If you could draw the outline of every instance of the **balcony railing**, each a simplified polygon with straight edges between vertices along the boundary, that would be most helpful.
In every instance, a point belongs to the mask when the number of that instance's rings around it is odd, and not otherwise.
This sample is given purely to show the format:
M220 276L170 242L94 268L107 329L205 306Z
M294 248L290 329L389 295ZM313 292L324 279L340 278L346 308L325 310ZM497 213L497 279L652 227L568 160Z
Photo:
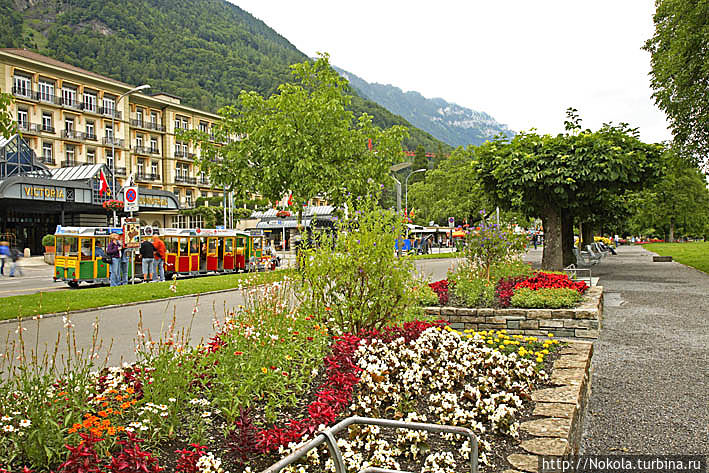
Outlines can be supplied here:
M165 132L165 126L158 122L151 121L147 121L136 119L131 119L130 122L131 126L141 128L158 131L159 132Z
M26 88L13 86L12 90L12 94L17 97L32 99L33 99L33 93L31 88Z
M197 179L195 177L191 177L179 175L178 174L175 178L175 182L178 183L183 183L187 184L194 185L197 183Z
M105 116L112 117L115 109L113 108L103 107L99 107L98 109L98 113ZM122 113L121 111L115 111L115 118L117 119L121 119Z
M45 92L36 92L35 95L35 99L42 102L47 103L58 105L61 104L61 97L56 96L48 94Z
M201 177L198 179L198 183L201 185L208 185L210 184L209 179L208 177Z
M83 102L77 101L78 100L67 99L62 97L60 100L62 106L79 110L83 110L84 106Z
M137 154L148 154L150 153L149 148L142 146L134 146L133 148L133 152Z
M17 125L18 125L18 129L22 132L30 134L36 134L43 130L42 129L41 124L37 124L25 122L18 122Z
M160 176L159 174L147 173L138 173L136 177L137 180L142 181L153 181L160 180Z
M102 138L102 143L105 145L113 145L119 147L124 147L124 141L125 140L116 138L114 137L106 136Z
M55 165L56 163L54 158L50 156L40 156L40 161L45 164Z
M61 161L61 167L68 167L79 166L85 163L83 163L76 160L64 160L66 161Z
M84 133L73 130L62 130L61 136L65 139L77 141L82 141L86 139L86 134Z
M97 141L97 137L96 135L92 133L86 132L84 135L84 139L90 141Z
M176 158L187 159L194 159L195 155L197 154L186 151L180 151L176 150L174 154L175 159Z
M125 176L127 175L127 171L125 167L116 167L114 171L116 176Z
M40 127L42 132L54 134L55 133L55 129L54 127L49 125L41 124Z

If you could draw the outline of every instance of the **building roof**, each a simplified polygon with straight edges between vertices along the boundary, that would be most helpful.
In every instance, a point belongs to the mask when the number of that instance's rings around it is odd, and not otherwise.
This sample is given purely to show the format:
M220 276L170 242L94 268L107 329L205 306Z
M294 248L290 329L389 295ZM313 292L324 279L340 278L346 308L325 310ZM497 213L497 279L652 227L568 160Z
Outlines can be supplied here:
M32 60L45 63L56 67L60 67L74 72L111 82L122 86L131 88L132 86L123 82L95 73L52 58L29 50L17 48L1 48L0 51L19 56Z
M52 175L52 179L63 181L70 181L90 179L97 175L101 169L107 171L105 164L94 164L90 165L84 165L51 169Z

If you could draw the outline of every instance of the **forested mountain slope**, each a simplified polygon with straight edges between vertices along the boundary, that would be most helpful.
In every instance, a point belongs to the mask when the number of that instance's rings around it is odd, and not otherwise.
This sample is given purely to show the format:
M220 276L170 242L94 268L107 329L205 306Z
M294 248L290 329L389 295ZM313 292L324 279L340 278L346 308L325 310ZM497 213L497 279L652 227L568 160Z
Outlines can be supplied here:
M234 102L241 90L254 90L264 95L271 95L281 83L292 80L288 65L306 60L306 56L275 31L237 6L223 0L192 0L179 2L172 0L0 0L0 47L24 47L76 66L132 84L150 83L153 91L164 91L181 97L185 104L211 111ZM411 150L419 143L432 150L441 145L436 139L371 101L356 97L352 108L358 113L365 111L375 117L375 123L383 128L400 123L410 127L412 136L407 145Z

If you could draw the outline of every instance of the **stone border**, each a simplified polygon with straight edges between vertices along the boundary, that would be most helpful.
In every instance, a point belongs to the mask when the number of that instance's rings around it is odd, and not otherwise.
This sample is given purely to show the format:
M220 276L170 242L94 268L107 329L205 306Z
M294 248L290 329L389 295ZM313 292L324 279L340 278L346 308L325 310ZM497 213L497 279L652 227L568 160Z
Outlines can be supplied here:
M522 441L519 446L527 453L517 453L509 455L507 459L514 469L505 470L505 473L517 473L521 471L535 473L539 471L539 456L561 457L567 455L579 455L584 419L591 391L591 361L593 353L593 344L586 342L571 342L568 347L562 348L560 358L554 362L550 383L557 387L541 389L532 393L532 399L536 403L532 414L540 418L521 423L520 429L534 438Z
M499 330L506 329L508 334L517 334L529 336L546 336L547 332L553 332L555 337L563 338L594 339L598 338L602 320L603 298L603 286L593 286L587 290L581 303L577 308L569 309L522 309L462 308L447 306L424 307L426 314L446 320L451 323L451 328L458 330Z

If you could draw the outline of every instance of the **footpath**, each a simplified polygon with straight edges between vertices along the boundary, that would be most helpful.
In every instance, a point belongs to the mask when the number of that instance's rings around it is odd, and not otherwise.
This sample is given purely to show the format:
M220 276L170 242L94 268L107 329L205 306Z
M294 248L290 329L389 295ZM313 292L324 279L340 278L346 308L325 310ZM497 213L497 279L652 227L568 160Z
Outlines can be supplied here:
M584 428L582 454L707 454L709 450L709 275L677 263L652 263L653 254L639 246L620 246L617 256L609 256L591 270L604 288L604 304L603 327L599 338L594 344L592 391Z

